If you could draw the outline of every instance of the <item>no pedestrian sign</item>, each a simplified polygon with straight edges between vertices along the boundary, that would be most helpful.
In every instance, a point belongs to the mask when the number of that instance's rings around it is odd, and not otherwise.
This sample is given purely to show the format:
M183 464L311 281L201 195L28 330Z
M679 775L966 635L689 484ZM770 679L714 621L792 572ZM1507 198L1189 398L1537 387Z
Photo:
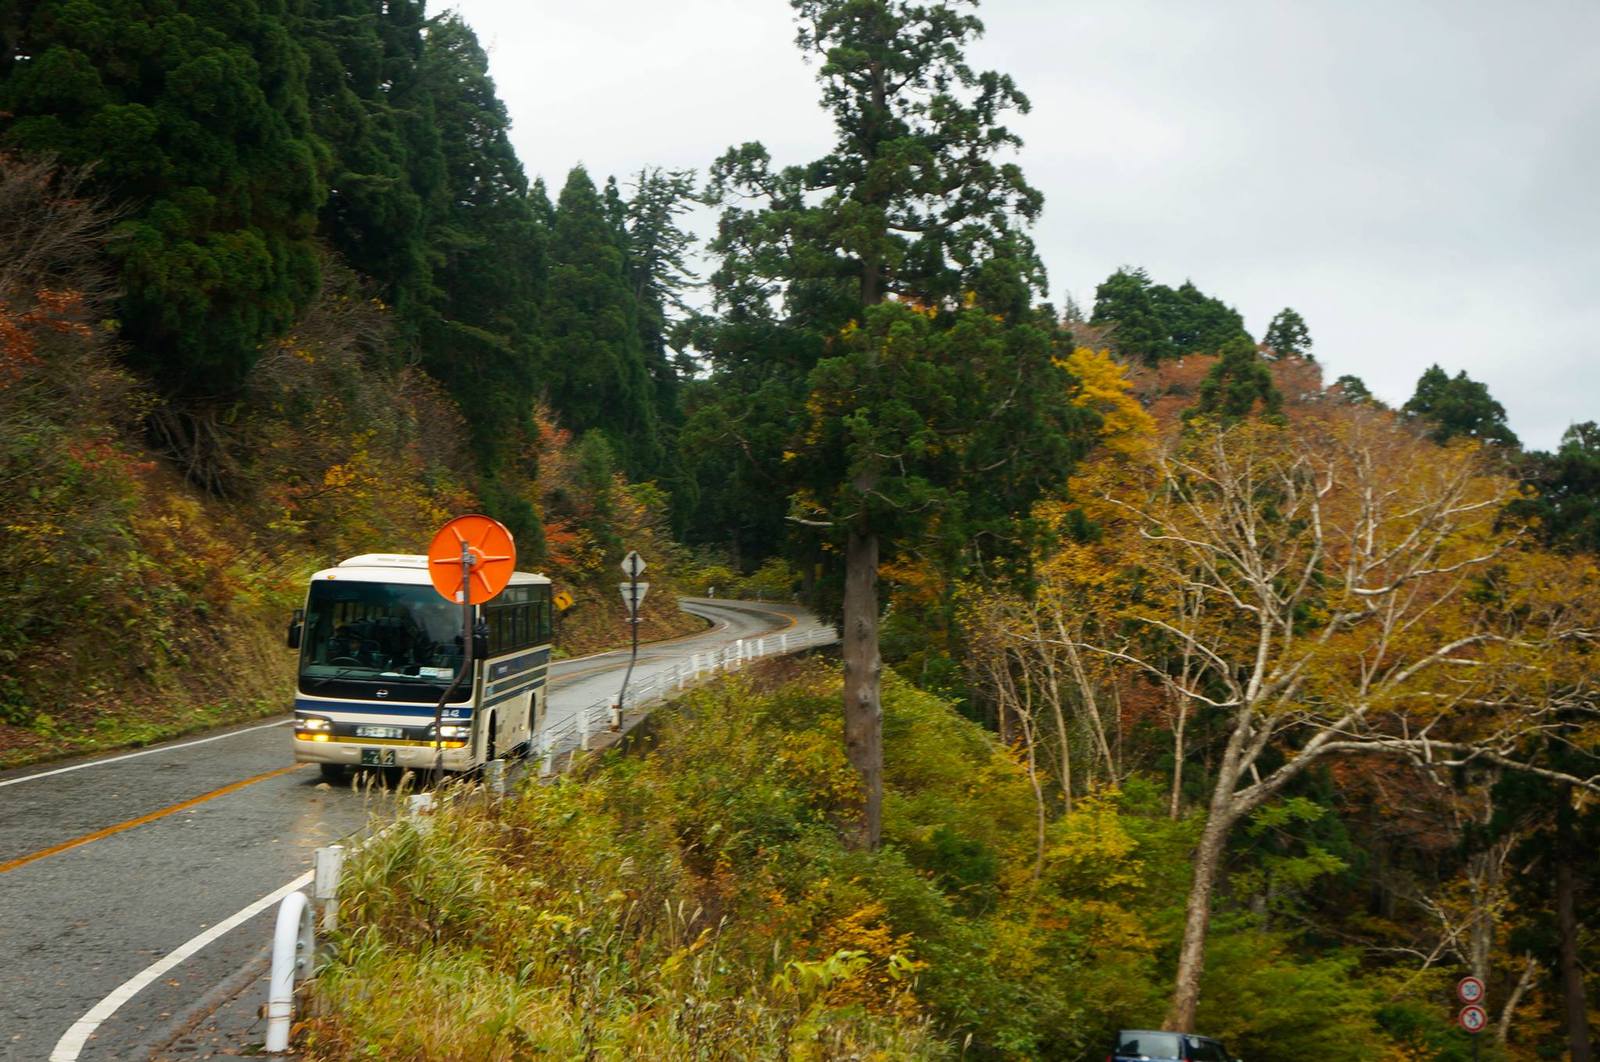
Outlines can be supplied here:
M1475 1034L1480 1032L1486 1027L1488 1019L1484 1009L1475 1005L1468 1005L1461 1010L1458 1016L1458 1022L1467 1032Z

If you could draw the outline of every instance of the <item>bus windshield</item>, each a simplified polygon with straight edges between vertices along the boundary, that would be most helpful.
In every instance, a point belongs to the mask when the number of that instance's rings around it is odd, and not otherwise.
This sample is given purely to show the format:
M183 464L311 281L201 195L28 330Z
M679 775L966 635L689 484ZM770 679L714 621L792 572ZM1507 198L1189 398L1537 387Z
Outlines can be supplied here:
M348 581L318 580L311 585L305 620L300 668L302 680L354 679L397 680L442 685L451 683L461 662L462 609L439 596L431 586Z

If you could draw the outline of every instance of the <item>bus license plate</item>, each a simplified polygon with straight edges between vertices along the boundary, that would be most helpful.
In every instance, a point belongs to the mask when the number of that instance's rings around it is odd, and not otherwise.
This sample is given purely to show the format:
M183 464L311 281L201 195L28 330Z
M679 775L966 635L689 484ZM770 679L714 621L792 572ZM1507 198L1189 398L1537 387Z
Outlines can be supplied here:
M393 749L362 748L361 753L361 765L396 766L396 755Z
M356 736L361 737L392 739L398 739L404 736L403 728L392 726L366 725L356 727Z

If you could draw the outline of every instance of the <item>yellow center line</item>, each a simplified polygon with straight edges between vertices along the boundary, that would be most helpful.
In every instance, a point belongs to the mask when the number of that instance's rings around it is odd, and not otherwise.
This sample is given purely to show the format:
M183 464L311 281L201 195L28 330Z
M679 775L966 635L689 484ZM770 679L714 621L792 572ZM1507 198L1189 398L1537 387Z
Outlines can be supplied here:
M230 784L201 795L139 817L125 821L0 864L0 873L5 873L36 861L148 823L177 812L242 789L252 784L295 771L310 765L297 764L262 773Z

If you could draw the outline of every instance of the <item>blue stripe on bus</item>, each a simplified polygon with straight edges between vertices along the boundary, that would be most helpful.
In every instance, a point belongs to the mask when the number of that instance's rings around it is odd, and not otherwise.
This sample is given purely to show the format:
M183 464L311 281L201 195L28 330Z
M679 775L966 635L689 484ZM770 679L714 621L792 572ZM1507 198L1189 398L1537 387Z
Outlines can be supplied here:
M491 697L497 695L510 687L520 685L532 679L542 679L547 677L548 665L539 665L524 670L494 683L485 684L484 694Z
M533 691L543 687L545 683L544 678L539 678L527 684L498 694L483 701L483 707L489 707L527 692Z
M543 663L547 663L551 652L550 647L546 646L522 654L497 661L491 664L489 668L488 681L499 681Z
M329 712L369 712L400 716L432 718L435 712L434 706L388 704L381 701L328 701L297 697L294 701L294 708L298 711ZM447 704L444 709L446 716L455 713L452 718L470 718L473 710L470 704Z

